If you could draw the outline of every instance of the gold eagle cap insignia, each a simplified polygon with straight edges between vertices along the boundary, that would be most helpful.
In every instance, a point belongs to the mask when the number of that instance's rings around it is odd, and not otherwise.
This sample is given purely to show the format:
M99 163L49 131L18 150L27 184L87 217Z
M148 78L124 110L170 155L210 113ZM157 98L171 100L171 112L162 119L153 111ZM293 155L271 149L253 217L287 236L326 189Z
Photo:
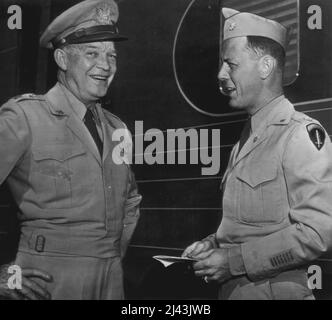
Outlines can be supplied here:
M105 4L103 6L99 7L96 8L96 15L98 22L102 25L108 25L112 24L111 15L111 9L109 5Z

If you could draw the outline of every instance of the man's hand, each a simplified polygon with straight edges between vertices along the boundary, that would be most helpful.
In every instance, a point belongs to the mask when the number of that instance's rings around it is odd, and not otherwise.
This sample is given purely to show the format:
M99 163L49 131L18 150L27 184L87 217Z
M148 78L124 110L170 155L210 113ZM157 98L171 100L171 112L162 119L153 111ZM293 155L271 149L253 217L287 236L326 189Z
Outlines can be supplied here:
M38 278L43 280L49 282L53 281L52 276L42 271L35 269L31 269L27 268L22 270L22 289L12 289L8 288L8 279L10 278L11 274L8 273L8 269L9 265L4 265L0 267L0 297L12 299L17 300L47 300L51 299L51 296L47 290L46 290L35 281L31 278Z
M216 281L220 283L224 282L232 277L229 264L228 257L228 249L219 248L217 249L211 249L194 257L200 260L192 265L195 272L195 275L199 277L203 277L206 282L212 281Z
M201 240L203 241L199 241L195 242L186 248L182 254L182 257L185 257L196 258L196 256L202 253L212 249L214 247L211 241L207 240Z

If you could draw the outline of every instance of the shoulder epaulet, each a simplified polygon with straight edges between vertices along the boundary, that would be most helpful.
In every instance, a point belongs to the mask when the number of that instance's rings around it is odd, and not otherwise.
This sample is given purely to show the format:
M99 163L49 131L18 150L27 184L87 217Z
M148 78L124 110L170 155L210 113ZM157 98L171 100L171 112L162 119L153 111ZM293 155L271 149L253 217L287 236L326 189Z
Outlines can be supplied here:
M300 122L317 122L314 119L301 112L296 111L296 112L293 113L292 118L294 120Z
M13 98L14 101L17 102L23 101L26 100L44 100L44 97L41 95L39 95L31 93L27 93L25 94L19 95Z

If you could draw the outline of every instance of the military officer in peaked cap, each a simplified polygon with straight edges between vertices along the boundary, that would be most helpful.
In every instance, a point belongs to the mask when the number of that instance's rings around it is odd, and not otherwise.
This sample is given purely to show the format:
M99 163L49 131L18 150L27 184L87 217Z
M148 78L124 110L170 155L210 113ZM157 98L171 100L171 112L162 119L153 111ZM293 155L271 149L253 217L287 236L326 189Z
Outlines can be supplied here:
M61 14L48 27L40 39L41 46L52 49L58 68L58 83L44 95L26 94L8 101L0 110L0 182L7 181L18 205L21 228L20 240L16 260L12 263L21 267L23 271L22 290L6 289L5 266L1 267L0 294L14 298L37 299L41 298L64 299L120 299L124 298L121 262L137 222L141 197L138 193L132 171L127 163L113 160L113 151L118 142L112 140L112 134L118 129L126 130L125 124L118 118L101 107L99 101L106 93L116 71L116 53L115 42L126 39L118 31L116 24L118 17L118 8L114 0L88 0L77 4Z
M314 299L307 282L307 266L330 249L332 245L332 164L331 142L328 135L319 122L296 110L283 94L282 82L287 42L287 29L277 22L249 13L240 12L224 7L222 11L225 18L222 57L223 63L218 75L222 92L230 98L230 106L247 112L249 116L238 143L233 148L227 168L222 180L223 216L221 223L216 233L194 243L184 250L183 255L196 257L199 261L194 264L195 274L208 282L216 281L221 284L220 299Z

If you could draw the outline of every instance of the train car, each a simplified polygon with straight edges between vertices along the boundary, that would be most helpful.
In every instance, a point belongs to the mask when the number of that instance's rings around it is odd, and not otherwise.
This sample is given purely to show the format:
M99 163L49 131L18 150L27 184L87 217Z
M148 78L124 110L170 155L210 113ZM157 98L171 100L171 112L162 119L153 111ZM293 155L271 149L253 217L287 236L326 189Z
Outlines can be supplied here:
M187 245L216 231L222 218L220 182L232 147L239 139L247 114L229 108L227 98L220 93L217 74L222 62L220 57L223 19L220 13L223 6L254 13L274 19L291 28L291 32L284 78L285 94L298 110L320 121L331 137L332 126L332 2L326 0L203 0L118 0L120 11L119 28L130 40L118 45L118 70L105 101L106 107L126 122L133 136L135 147L132 162L140 192L143 196L140 219L124 262L127 299L216 299L217 287L194 277L192 270L185 264L175 264L166 268L152 257L156 255L180 255ZM39 36L52 19L65 9L79 1L73 0L5 0L0 3L0 56L0 100L1 104L11 97L26 92L43 93L56 82L56 69L51 53L38 47ZM10 199L10 194L4 183L1 188L0 243L1 262L8 261L14 254L18 230L15 218L15 206ZM313 263L321 272L322 285L313 290L317 299L332 299L332 254L328 253ZM10 28L8 21L12 13L8 9L17 4L22 10L21 28ZM179 131L187 135L183 141L173 139Z

